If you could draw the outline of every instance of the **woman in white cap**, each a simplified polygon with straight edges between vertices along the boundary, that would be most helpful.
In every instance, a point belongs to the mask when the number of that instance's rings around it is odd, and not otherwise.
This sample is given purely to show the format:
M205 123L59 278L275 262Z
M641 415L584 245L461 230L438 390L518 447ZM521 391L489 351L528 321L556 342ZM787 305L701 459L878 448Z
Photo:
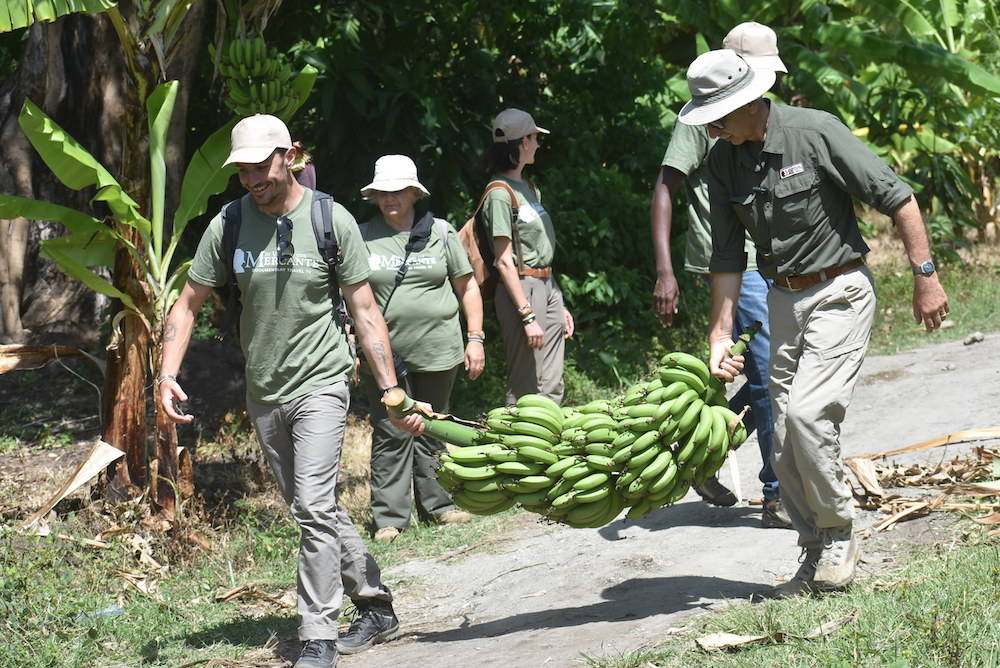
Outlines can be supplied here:
M471 379L478 378L484 366L481 296L466 255L452 226L423 209L418 211L415 204L430 193L418 180L415 163L404 155L386 155L376 160L373 181L362 189L363 196L376 204L381 212L359 227L369 250L370 284L387 323L399 381L410 396L433 406L436 410L447 411L458 370L463 364ZM417 437L392 425L381 402L380 390L369 375L363 373L373 424L371 463L371 504L377 541L391 541L409 525L413 504L420 518L445 524L467 521L471 515L455 509L452 499L436 480L436 457L444 448L440 442L425 435ZM468 329L464 345L459 314L460 302Z
M542 205L539 191L523 175L524 167L534 164L540 135L550 132L536 125L531 115L522 110L510 108L497 115L492 124L492 143L487 153L487 165L493 179L505 182L516 193L517 201L513 202L506 188L496 188L489 191L482 208L483 220L493 239L496 265L500 280L496 293L495 306L504 342L508 374L507 402L512 403L525 394L538 393L561 403L564 391L563 376L564 340L573 334L574 324L552 271L555 246L555 232L550 216Z

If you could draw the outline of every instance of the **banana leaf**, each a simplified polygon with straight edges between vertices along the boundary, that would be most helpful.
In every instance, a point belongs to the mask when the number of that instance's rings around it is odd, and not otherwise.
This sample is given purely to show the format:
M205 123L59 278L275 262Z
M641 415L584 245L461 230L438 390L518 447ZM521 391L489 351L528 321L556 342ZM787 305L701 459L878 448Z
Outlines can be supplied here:
M281 115L282 120L287 122L304 103L308 98L315 84L318 75L318 71L315 67L306 64L291 83L291 92L295 103L286 108Z
M177 300L187 280L188 274L192 261L189 259L182 263L175 271L170 280L168 285L165 304L169 307Z
M79 280L95 291L120 300L123 304L134 311L139 312L130 296L114 287L111 283L88 268L55 244L42 244L44 254L57 263L60 269L70 276Z
M233 127L237 121L234 119L211 135L193 155L184 175L180 193L179 204L174 214L171 246L175 245L189 221L203 214L206 210L209 197L222 192L227 187L230 177L237 170L234 165L222 166L230 150L230 135Z
M37 21L53 21L63 15L79 12L102 12L117 4L110 0L60 0L60 7L50 0L42 0L35 2L28 0L6 0L0 7L0 32L7 32L29 26Z
M817 29L816 39L828 50L833 52L842 51L861 62L892 62L917 75L925 76L930 74L972 93L989 96L1000 94L1000 78L960 56L950 53L942 48L931 44L918 44L888 39L837 23L827 23Z
M78 233L42 241L40 245L47 255L52 248L62 257L68 258L80 265L88 267L102 266L111 268L114 264L117 246L115 237L106 230L102 230L91 234Z
M31 101L26 99L19 118L21 128L51 171L68 187L78 190L91 186L97 186L97 193L93 199L107 202L116 220L137 228L146 241L150 232L150 222L139 214L137 204L97 160Z
M167 137L172 116L178 88L178 81L171 81L158 86L146 100L149 130L151 220L154 255L160 256L163 248L163 230L166 183L166 164L165 153L167 145Z

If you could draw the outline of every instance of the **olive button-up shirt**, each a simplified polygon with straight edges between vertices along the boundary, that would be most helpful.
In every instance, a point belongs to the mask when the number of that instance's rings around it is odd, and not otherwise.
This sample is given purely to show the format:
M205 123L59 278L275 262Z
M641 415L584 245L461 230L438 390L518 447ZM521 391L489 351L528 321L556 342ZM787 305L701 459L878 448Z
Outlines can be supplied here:
M911 198L913 191L833 115L820 111L771 103L764 143L748 142L738 146L718 140L707 158L713 243L713 255L709 266L711 272L742 272L748 264L743 242L746 230L756 245L758 268L767 279L807 274L838 266L864 255L869 249L859 231L852 196L890 216Z

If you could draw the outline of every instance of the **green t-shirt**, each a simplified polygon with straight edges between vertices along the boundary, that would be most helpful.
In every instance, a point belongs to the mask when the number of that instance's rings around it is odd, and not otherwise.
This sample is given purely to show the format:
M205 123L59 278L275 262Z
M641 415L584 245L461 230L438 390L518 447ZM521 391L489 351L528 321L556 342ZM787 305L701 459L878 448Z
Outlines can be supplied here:
M426 246L420 252L412 252L407 260L408 269L398 288L393 292L398 271L406 255L405 248L410 236L410 230L398 232L384 221L384 217L380 214L359 228L368 248L369 281L388 325L392 349L401 356L410 370L427 372L448 370L465 360L458 301L450 279L473 273L472 268L454 229L442 220L447 229L446 241L440 234L440 223L432 227ZM386 302L391 294L387 311Z
M287 216L292 222L293 257L285 263L278 262L276 217L261 213L247 194L241 200L242 223L234 257L224 259L222 245L223 227L221 213L212 220L200 242L189 272L190 279L205 286L220 287L228 281L227 265L232 261L241 294L240 339L246 361L247 393L254 401L272 404L284 403L297 397L347 378L353 367L353 359L343 330L338 324L328 292L328 270L320 255L311 221L312 190L307 189L301 201ZM367 256L355 219L341 205L333 203L333 224L342 259L337 268L337 283L352 286L368 277Z
M550 216L541 203L541 198L526 181L516 181L500 177L493 177L504 181L513 188L518 198L518 230L524 265L533 268L546 268L552 265L555 247L555 232ZM483 219L494 238L499 237L512 239L512 208L509 196L505 190L497 188L489 193L483 207ZM516 262L516 247L512 250Z
M688 203L687 207L689 222L686 238L685 269L698 274L709 274L709 263L712 253L712 239L709 215L710 205L707 181L705 177L705 163L710 150L717 140L710 138L704 126L693 126L684 124L677 120L671 138L661 164L676 169L686 175L685 184ZM748 272L756 269L755 246L747 234L745 245Z

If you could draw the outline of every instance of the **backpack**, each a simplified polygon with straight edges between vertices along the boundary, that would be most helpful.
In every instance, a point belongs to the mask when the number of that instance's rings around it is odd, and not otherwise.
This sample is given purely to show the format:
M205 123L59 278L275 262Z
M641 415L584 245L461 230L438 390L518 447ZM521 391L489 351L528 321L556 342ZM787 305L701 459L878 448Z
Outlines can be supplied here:
M475 280L479 286L483 302L493 299L500 275L495 269L495 257L492 234L486 228L486 224L481 215L482 207L489 193L497 189L503 189L507 191L512 203L512 241L517 258L519 274L523 272L523 262L518 227L516 223L518 216L518 199L516 194L508 184L501 180L493 180L487 184L473 213L458 232L459 239L469 258Z
M311 207L311 221L319 253L328 267L329 293L334 313L341 325L343 324L344 309L336 275L336 267L341 261L338 243L333 228L333 196L319 191L314 191ZM242 220L241 197L224 206L222 210L223 228L223 256L227 261L228 278L227 282L228 292L222 325L216 338L220 341L233 333L238 333L237 325L242 307L240 300L240 293L233 264Z

